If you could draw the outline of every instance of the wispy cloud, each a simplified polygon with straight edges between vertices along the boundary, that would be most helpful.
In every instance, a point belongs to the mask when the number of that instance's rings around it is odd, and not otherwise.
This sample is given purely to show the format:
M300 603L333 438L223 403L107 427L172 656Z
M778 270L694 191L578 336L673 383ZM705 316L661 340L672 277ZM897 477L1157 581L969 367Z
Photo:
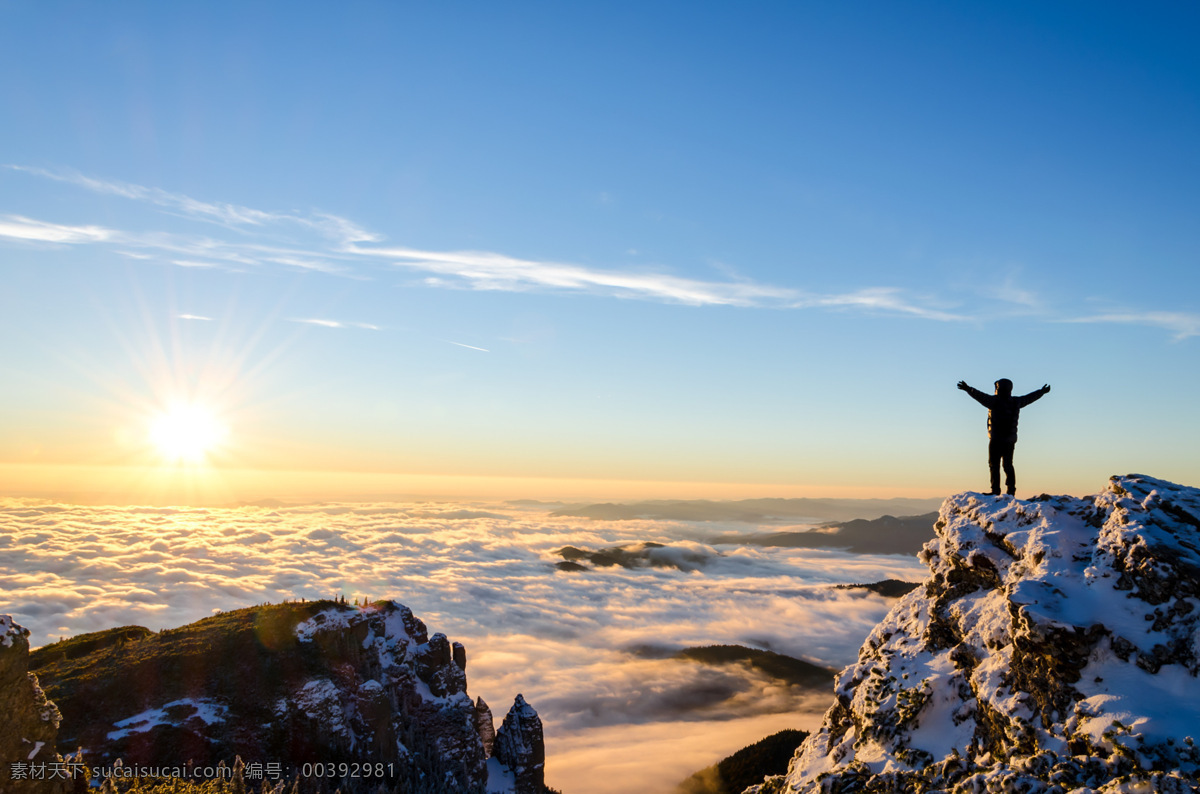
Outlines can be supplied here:
M338 329L347 328L356 328L368 330L381 330L380 326L368 323L340 321L320 318L288 318L292 322L314 325L322 327Z
M1146 311L1117 311L1096 315L1066 319L1061 322L1078 323L1110 323L1149 326L1162 328L1174 334L1174 340L1179 341L1200 335L1200 314L1184 312Z
M845 292L825 293L756 282L730 274L726 280L695 279L650 269L628 270L599 268L564 262L526 259L488 251L436 251L382 244L384 237L344 217L317 211L266 211L230 203L201 201L186 195L119 181L98 179L70 171L6 165L7 170L140 202L172 215L219 226L226 234L186 234L164 231L125 231L97 225L60 224L19 215L0 215L0 238L43 244L104 245L127 257L173 263L178 266L217 268L234 272L278 268L365 279L364 271L408 270L423 276L418 283L434 289L533 291L629 298L702 307L711 306L838 311L922 319L937 322L958 322L987 315L957 310L955 302L895 286L869 286ZM1060 321L1086 323L1122 323L1166 329L1177 341L1200 335L1200 314L1165 311L1114 311ZM990 301L1022 307L1054 322L1035 294L1018 286L1011 278L983 292ZM329 327L375 327L317 319L296 319Z
M19 240L56 243L68 243L72 244L106 242L115 237L115 231L94 225L74 226L50 223L15 215L0 216L0 237Z
M401 247L369 247L350 245L346 250L359 255L385 259L397 266L436 274L435 279L426 279L426 284L447 285L446 278L458 279L473 289L517 291L535 289L640 298L698 306L801 308L819 307L856 309L879 313L907 315L942 321L958 321L965 317L922 304L898 288L870 288L843 294L821 294L757 283L743 279L732 281L706 281L653 272L634 272L595 269L567 263L521 259L494 253L474 251L437 252Z
M187 314L179 314L175 316L179 319L199 321L212 321L213 318L201 315Z
M58 171L17 165L4 165L7 169L78 186L98 193L112 195L149 203L190 218L214 222L230 228L259 227L279 223L292 223L317 231L325 237L343 242L375 241L381 238L346 219L325 213L269 212L229 203L204 202L185 195L154 188L112 180L100 180L69 170Z
M661 273L602 270L564 263L523 259L490 252L473 251L439 252L400 247L368 247L349 245L346 250L357 255L389 261L396 266L463 280L475 289L519 291L538 288L568 292L591 292L626 297L643 297L693 305L719 305L750 306L770 303L781 304L800 297L796 290L756 284L700 281Z
M96 179L73 171L6 165L9 170L147 204L179 217L220 225L239 234L231 239L163 232L125 232L94 226L66 226L23 218L11 218L0 230L0 236L46 242L103 243L119 245L118 252L136 258L158 257L184 267L216 267L235 270L279 266L358 278L353 263L398 267L427 274L423 282L430 287L512 291L537 290L651 300L688 305L787 308L834 308L911 316L940 321L963 319L894 287L871 288L844 294L820 294L738 278L725 281L701 280L648 270L633 271L594 268L570 263L524 259L487 251L430 251L407 247L373 245L384 238L345 218L323 212L265 211L230 203L201 201L185 195L120 181ZM288 228L315 233L317 240L277 244Z
M492 352L489 350L484 348L471 345L450 340L441 340L450 344L469 349L487 353Z
M796 304L797 307L810 306L820 306L842 308L852 308L884 313L906 314L932 320L947 321L958 321L969 319L962 315L947 312L917 303L906 297L905 292L896 288L868 288L850 293L835 295L818 296Z
M179 259L171 260L171 264L173 264L181 267L192 268L222 268L223 266L216 263L195 260Z
M1009 274L1002 283L981 287L980 292L991 299L1032 310L1041 308L1042 302L1036 293L1019 285L1014 274Z
M309 270L331 274L347 274L350 269L313 256L298 256L285 253L276 253L263 256L264 261L283 265L305 270Z

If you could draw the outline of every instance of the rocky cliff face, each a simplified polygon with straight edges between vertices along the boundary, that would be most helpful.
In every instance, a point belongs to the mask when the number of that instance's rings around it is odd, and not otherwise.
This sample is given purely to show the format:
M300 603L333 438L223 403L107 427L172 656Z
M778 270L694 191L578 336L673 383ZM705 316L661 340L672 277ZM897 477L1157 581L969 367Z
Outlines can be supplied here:
M104 632L75 640L87 653L74 653L72 641L45 647L34 654L44 682L63 710L65 740L85 746L90 764L107 764L120 757L127 766L214 765L238 756L270 777L271 767L284 777L332 778L327 787L397 790L407 792L460 792L511 791L520 794L541 794L542 788L521 787L502 762L488 763L493 728L489 709L466 694L466 649L439 633L431 634L406 606L387 601L360 607L334 602L273 605L221 614L178 629L141 635L126 627L112 643ZM368 774L350 777L328 771L343 764ZM492 769L501 780L488 780Z
M921 556L932 572L928 582L901 600L865 642L857 661L837 677L835 702L820 729L800 747L786 776L771 778L747 792L1066 792L1070 791L1191 792L1200 790L1200 533L1200 491L1139 475L1115 478L1095 497L1042 496L1028 501L966 493L947 499Z
M506 769L511 771L516 792L541 792L544 788L544 775L545 753L542 723L538 714L525 700L519 693L495 736L495 758Z
M62 772L63 758L56 753L57 736L61 715L55 704L47 699L35 675L28 672L29 662L28 630L14 623L8 615L0 615L0 792L16 794L63 794L72 788L64 774L55 775L55 770Z

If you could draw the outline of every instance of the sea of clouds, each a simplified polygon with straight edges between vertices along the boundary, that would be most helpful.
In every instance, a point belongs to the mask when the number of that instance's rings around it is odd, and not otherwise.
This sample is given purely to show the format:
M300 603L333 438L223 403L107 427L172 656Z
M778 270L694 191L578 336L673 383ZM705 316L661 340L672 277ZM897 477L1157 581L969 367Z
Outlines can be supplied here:
M182 625L217 611L295 598L391 598L408 605L431 628L467 645L469 691L490 703L498 723L519 691L539 710L547 730L547 782L569 794L669 791L681 778L778 729L815 727L832 696L797 689L744 667L713 667L669 657L672 651L697 645L738 644L768 649L838 669L854 659L861 641L893 603L868 591L836 589L832 585L895 578L919 581L927 573L914 557L854 555L840 551L708 545L705 538L757 529L747 524L653 520L608 521L548 516L546 506L503 504L392 503L220 508L97 507L0 498L0 611L31 629L34 646L81 633L135 623L155 630ZM556 569L557 551L567 545L593 550L648 541L667 545L653 554L661 562L679 561L683 567L605 568L570 573Z

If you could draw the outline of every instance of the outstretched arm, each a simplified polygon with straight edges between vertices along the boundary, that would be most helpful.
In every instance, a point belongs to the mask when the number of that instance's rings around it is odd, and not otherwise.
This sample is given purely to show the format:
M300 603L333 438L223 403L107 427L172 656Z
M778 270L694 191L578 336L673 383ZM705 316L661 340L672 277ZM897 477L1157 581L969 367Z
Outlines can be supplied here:
M1050 384L1046 384L1040 389L1036 391L1019 398L1019 404L1021 408L1039 399L1051 390Z
M970 386L964 381L959 381L957 385L959 389L967 392L975 400L986 407L991 408L991 395L988 395Z

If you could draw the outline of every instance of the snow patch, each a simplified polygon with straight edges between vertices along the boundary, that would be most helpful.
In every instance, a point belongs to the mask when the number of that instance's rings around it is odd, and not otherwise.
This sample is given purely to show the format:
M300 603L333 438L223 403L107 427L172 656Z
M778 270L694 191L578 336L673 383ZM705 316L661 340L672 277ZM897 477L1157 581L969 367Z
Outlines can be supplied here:
M193 720L200 720L205 726L225 721L228 707L215 701L203 699L180 699L168 703L158 708L150 709L114 723L115 730L107 734L108 740L116 740L134 734L148 731L160 725L182 726Z
M12 647L14 643L13 638L26 636L29 634L28 630L14 622L10 615L0 615L0 645L7 647Z
M332 680L325 678L310 680L294 694L294 702L308 716L336 735L351 738L347 725L347 720L351 706L341 691Z
M493 756L487 760L487 794L516 794L516 781L513 772Z
M330 608L314 615L310 618L298 624L295 628L295 634L303 642L311 641L314 635L320 631L337 631L346 629L353 623L352 618L358 614L353 610L345 608Z

